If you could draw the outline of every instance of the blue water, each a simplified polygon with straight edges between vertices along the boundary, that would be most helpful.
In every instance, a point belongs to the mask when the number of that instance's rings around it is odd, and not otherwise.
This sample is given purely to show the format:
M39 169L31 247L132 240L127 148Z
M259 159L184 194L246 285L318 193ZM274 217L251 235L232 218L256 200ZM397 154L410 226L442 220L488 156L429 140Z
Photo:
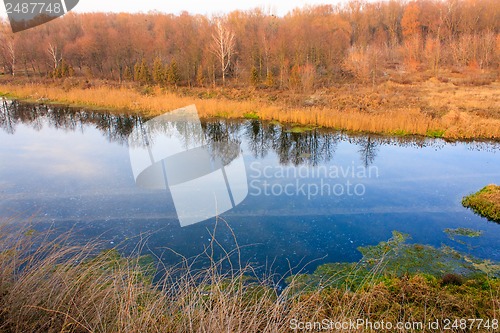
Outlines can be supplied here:
M349 135L320 129L300 134L290 132L288 127L254 121L205 120L202 125L208 143L229 138L239 142L245 164L248 184L248 196L239 206L219 216L187 227L180 226L169 189L149 190L136 185L129 157L128 138L137 126L147 120L132 116L114 116L90 111L29 105L4 100L0 108L0 219L19 221L28 221L38 228L53 228L61 232L72 229L76 239L83 243L98 237L110 246L121 245L124 249L132 248L141 240L147 242L146 252L152 251L168 264L178 262L179 258L173 251L187 257L195 256L210 246L213 234L220 245L229 251L239 245L242 261L283 274L290 269L311 271L321 263L360 260L360 254L356 247L376 244L391 237L391 231L396 230L410 234L413 242L440 246L444 244L478 257L500 261L500 225L477 216L461 206L461 198L491 183L500 183L500 145L489 142L448 142L439 139L405 138L389 138L372 135ZM442 230L460 227L484 231L481 237L464 239L466 245L451 240Z

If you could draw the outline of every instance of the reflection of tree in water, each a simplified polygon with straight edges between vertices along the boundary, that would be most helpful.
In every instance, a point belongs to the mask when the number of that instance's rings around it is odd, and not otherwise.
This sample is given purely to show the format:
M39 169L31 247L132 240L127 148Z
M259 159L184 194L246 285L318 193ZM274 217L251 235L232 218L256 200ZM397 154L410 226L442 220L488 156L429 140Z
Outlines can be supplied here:
M423 148L431 146L439 150L447 143L443 141L419 137L387 137L372 135L343 135L335 132L318 129L301 133L293 133L280 125L253 120L244 122L235 121L225 120L213 120L201 123L201 132L197 123L182 121L159 122L147 127L148 140L154 141L158 135L168 136L178 132L181 140L186 146L207 146L214 158L219 157L226 163L234 159L240 152L241 138L245 138L252 155L256 158L264 158L270 152L277 153L280 163L298 165L306 164L315 165L329 161L333 158L338 142L345 141L358 145L361 161L367 167L373 164L381 145L395 145L405 147ZM34 105L13 101L3 100L0 104L0 129L13 135L20 123L39 131L46 126L67 131L77 131L84 132L86 126L93 125L110 141L123 144L144 145L145 123L147 119L129 115L113 115L108 113L87 111L66 107L55 107L43 105ZM478 144L472 148L479 150L499 150L499 145L489 144Z
M2 99L2 103L0 107L0 126L3 130L9 134L13 134L15 133L15 129L19 120L17 117L13 117L10 111L10 103Z
M203 123L201 132L198 123L184 120L159 122L151 122L145 127L147 120L137 116L127 115L117 115L101 112L95 112L60 106L34 105L20 102L3 100L0 106L0 129L10 134L14 134L20 123L39 131L46 127L67 131L79 131L83 133L86 127L92 125L102 133L109 141L123 144L127 143L139 146L147 144L153 144L159 136L177 135L186 147L207 145L214 157L218 157L225 161L233 160L240 153L239 123L217 121L209 123Z
M291 133L282 128L278 139L275 143L274 148L279 155L280 163L297 165L306 164L317 165L322 162L329 162L333 157L337 143L337 139L335 135L328 134L326 135L317 130L309 131L302 133Z
M206 139L206 146L209 150L211 155L214 159L220 158L223 164L227 164L236 158L240 154L241 150L240 148L241 142L239 135L240 124L236 122L218 121L212 122L202 122L202 130Z
M244 135L248 141L248 145L252 153L255 158L264 158L268 153L269 149L271 149L273 144L280 132L279 126L272 124L265 124L257 120L253 120L244 125Z
M129 145L133 147L143 147L154 144L161 138L175 138L180 141L185 149L202 145L205 141L205 137L200 129L199 123L185 119L174 119L169 118L152 120L148 121L139 117L135 126L129 137Z
M361 137L360 139L357 143L360 147L358 151L360 153L362 162L365 167L368 167L373 164L378 152L379 146L378 148L378 143L374 140L373 140L371 136Z
M331 160L335 150L337 142L335 135L322 133L318 130L309 131L302 133L294 133L287 131L285 127L270 123L264 123L257 121L251 121L245 127L245 136L248 140L249 147L255 158L262 158L266 156L270 150L274 151L279 157L280 163L297 165L304 164L309 164L314 165Z
M140 122L139 118L135 116L116 116L116 115L92 113L91 116L91 123L94 123L93 119L97 120L96 127L98 129L107 137L109 141L118 142L125 142L127 137L131 132L134 127ZM85 115L89 115L89 113L85 113Z
M251 152L255 158L265 158L270 151L276 153L279 157L280 163L297 165L306 164L316 165L322 162L330 161L333 156L337 142L337 137L329 133L323 133L318 130L310 131L302 133L292 133L282 126L272 123L266 123L256 120L249 121L242 124L224 120L203 124L207 129L206 133L209 142L212 141L220 142L223 137L228 135L236 139L241 130Z
M23 124L32 128L37 131L41 130L46 126L67 131L79 131L84 132L85 125L92 124L111 142L126 143L129 135L140 120L138 117L127 115L112 115L107 113L86 111L67 107L55 107L44 105L34 105L22 103L15 101L2 101L0 108L0 128L10 134L14 134L18 125Z

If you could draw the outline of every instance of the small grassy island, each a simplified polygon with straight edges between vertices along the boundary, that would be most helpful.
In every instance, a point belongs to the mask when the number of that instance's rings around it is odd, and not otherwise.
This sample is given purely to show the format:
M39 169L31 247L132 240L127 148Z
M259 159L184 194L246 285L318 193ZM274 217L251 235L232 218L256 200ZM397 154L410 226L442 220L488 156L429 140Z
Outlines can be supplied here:
M479 191L463 198L462 202L463 206L472 209L475 213L487 218L487 219L495 222L500 223L500 186L492 184L486 186Z

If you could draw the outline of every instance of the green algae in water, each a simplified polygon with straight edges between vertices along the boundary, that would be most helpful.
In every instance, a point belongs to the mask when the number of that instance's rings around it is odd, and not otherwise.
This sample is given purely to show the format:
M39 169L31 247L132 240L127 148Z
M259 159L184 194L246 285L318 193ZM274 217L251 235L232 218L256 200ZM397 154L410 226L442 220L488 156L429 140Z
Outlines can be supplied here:
M288 278L287 282L293 281L299 288L310 289L330 287L352 290L357 290L378 281L382 281L388 277L410 276L420 274L440 278L447 274L456 274L465 278L488 275L490 277L500 278L500 265L486 260L482 260L462 254L447 246L436 248L430 245L412 244L406 243L411 237L407 234L393 231L393 237L387 241L381 242L374 246L358 247L363 256L359 263L331 263L319 266L313 274L304 274ZM465 230L459 230L459 234Z
M462 228L452 229L447 228L444 231L447 235L449 239L463 245L466 245L470 250L473 249L473 246L464 241L463 238L476 238L482 236L483 232L484 231L466 228Z
M483 231L466 228L462 228L452 229L448 228L443 231L451 238L452 240L454 236L461 236L468 237L472 238L479 237L483 234Z

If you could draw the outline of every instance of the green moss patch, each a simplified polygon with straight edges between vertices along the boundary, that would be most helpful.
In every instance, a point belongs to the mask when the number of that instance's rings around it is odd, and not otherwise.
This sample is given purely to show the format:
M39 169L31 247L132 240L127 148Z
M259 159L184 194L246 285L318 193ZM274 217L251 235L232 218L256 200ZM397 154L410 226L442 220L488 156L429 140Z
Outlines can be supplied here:
M299 134L314 130L315 128L316 127L306 126L293 126L292 128L287 130L288 131L286 132Z
M434 138L442 138L444 136L445 132L445 130L438 130L440 129L433 130L429 129L426 134L426 136Z
M485 217L489 220L500 223L500 186L492 184L486 186L479 191L463 198L462 203L463 206L471 209L477 214L481 216Z
M258 114L254 112L249 112L251 113L246 113L243 115L245 119L247 119L258 120L259 118Z

